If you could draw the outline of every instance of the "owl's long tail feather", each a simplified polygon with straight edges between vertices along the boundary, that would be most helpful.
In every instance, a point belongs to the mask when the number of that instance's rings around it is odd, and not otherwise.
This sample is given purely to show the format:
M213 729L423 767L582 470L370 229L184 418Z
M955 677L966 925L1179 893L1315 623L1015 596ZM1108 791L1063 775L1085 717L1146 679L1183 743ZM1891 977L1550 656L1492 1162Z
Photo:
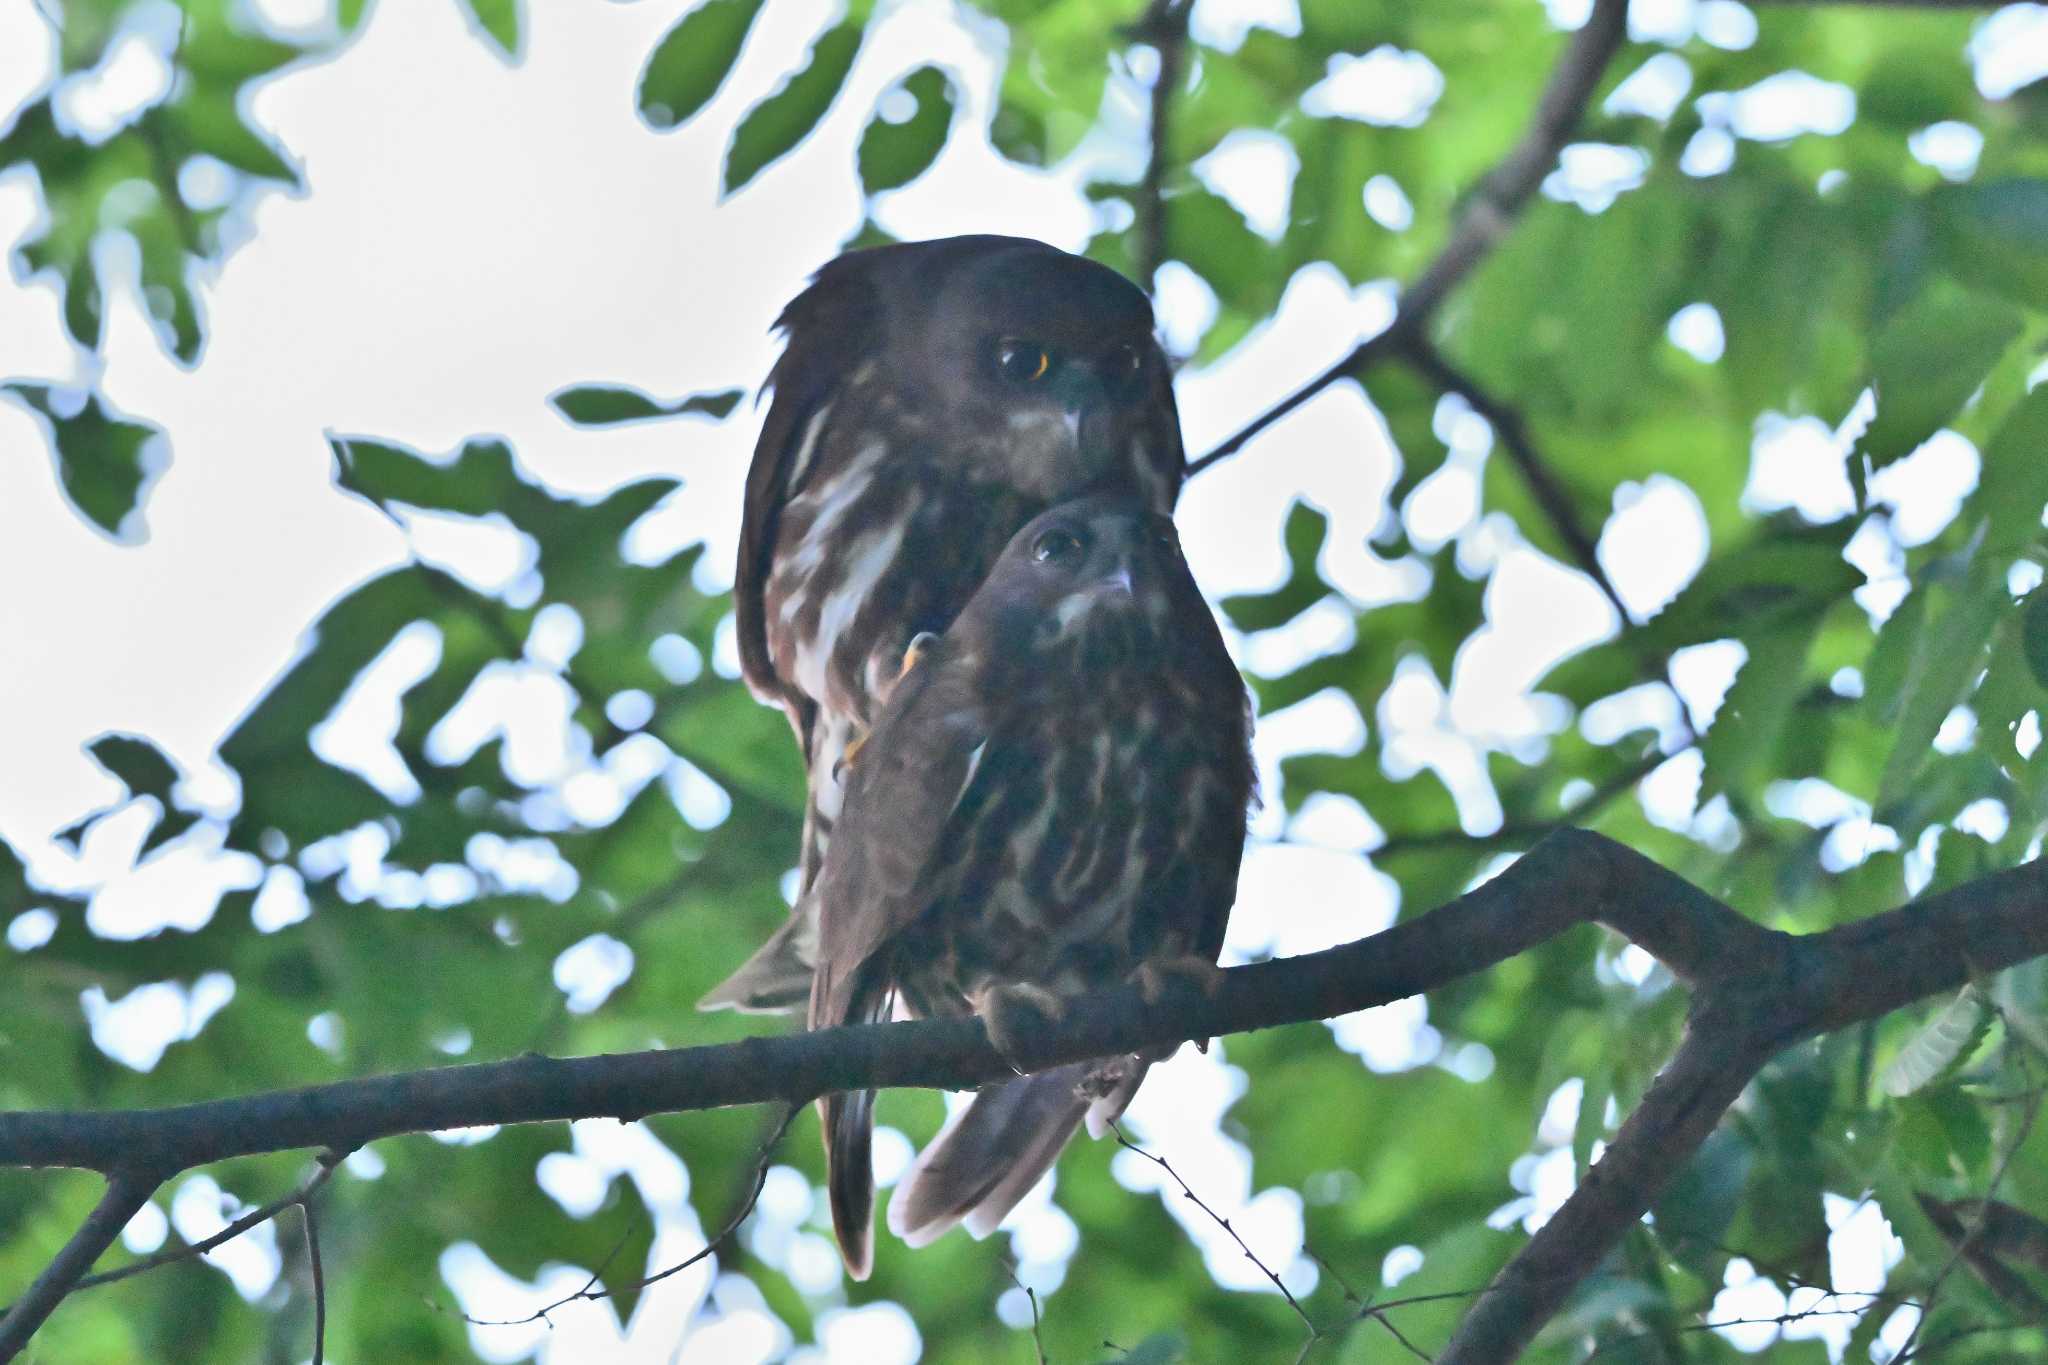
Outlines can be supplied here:
M874 1182L872 1152L874 1090L865 1090L826 1096L818 1101L827 1162L827 1190L834 1231L848 1272L854 1280L866 1280L872 1267ZM810 1024L813 1028L888 1020L895 1006L895 992L881 974L871 974L869 979L857 982L844 1008L831 1011L838 1017L822 1018L822 992L814 991Z
M1131 1057L1107 1073L1102 1062L1076 1063L980 1091L917 1158L892 1197L887 1217L891 1230L913 1248L924 1246L963 1221L976 1239L986 1237L1051 1167L1085 1117L1092 1136L1099 1136L1123 1113L1149 1066Z
M873 1245L872 1218L874 1192L872 1145L874 1090L829 1096L819 1102L827 1153L829 1201L834 1230L849 1274L856 1280L866 1280L871 1269Z

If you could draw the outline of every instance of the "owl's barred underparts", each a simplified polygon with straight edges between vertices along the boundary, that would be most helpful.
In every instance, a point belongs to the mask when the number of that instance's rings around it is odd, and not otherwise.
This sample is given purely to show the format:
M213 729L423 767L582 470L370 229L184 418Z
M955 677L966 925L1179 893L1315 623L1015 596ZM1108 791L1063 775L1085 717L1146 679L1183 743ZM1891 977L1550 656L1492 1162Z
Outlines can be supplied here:
M945 636L923 646L877 716L849 777L842 817L802 908L817 915L820 939L808 1021L813 1029L888 1018L898 1010L925 1017L980 1012L999 1046L1064 996L1132 978L1146 968L1213 967L1233 900L1253 783L1246 690L1180 554L1169 519L1130 499L1091 498L1058 506L1021 529ZM918 1246L963 1221L978 1234L989 1232L1052 1164L1084 1117L1097 1134L1128 1105L1153 1057L1127 1056L1055 1069L983 1090L921 1155L892 1197L890 1226ZM851 1273L864 1277L871 1261L872 1091L822 1101L834 1224Z
M1028 239L976 235L851 252L826 265L780 317L787 346L770 379L774 398L750 468L734 591L743 675L756 694L785 708L805 753L809 791L801 882L812 883L840 808L842 758L872 724L900 671L906 646L919 632L943 632L973 593L1014 531L1049 506L1084 494L1111 493L1169 513L1183 479L1184 457L1168 371L1145 295L1109 268ZM785 1010L805 1001L818 942L803 899L785 927L702 1005Z

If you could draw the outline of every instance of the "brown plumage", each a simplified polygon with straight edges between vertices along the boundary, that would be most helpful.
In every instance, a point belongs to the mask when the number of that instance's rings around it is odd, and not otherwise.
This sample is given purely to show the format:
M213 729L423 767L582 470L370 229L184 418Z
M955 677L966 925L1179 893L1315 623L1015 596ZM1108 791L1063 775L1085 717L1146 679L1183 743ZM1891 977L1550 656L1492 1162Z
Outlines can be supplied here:
M814 875L841 798L842 755L870 726L915 634L945 630L1017 528L1050 505L1090 492L1120 493L1166 513L1176 500L1185 464L1169 376L1146 297L1115 271L1032 240L978 235L850 252L827 265L781 315L787 346L771 377L774 398L750 468L734 592L743 675L758 696L786 708L807 758L809 794L802 864L806 886ZM704 998L703 1007L790 1008L807 998L816 924L799 913L733 977Z
M811 1028L888 1019L897 1008L922 1016L980 1012L1000 1047L1013 1043L1062 996L1141 975L1140 968L1215 961L1234 894L1252 782L1246 690L1179 552L1170 520L1128 500L1090 498L1058 506L1021 529L945 636L923 646L881 713L851 772L841 819L804 906L818 915L821 942L808 1014ZM987 1233L1051 1165L1085 1115L1095 1133L1124 1110L1153 1058L1129 1056L1059 1068L983 1090L919 1158L890 1203L891 1228L917 1246L964 1219L978 1236ZM834 1096L821 1101L835 1229L851 1273L863 1278L870 1262L872 1092Z

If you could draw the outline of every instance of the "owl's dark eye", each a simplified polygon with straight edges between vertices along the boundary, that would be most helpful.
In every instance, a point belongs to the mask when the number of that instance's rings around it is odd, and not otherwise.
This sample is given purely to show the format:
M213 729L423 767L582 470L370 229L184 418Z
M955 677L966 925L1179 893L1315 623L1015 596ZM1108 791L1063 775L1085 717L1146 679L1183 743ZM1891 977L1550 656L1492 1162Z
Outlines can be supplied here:
M1180 551L1176 531L1169 525L1157 525L1150 533L1155 546L1169 557L1177 557Z
M1126 344L1116 348L1109 357L1108 370L1111 375L1128 380L1136 378L1143 371L1144 355L1139 347Z
M994 353L997 370L1007 379L1018 384L1030 384L1043 379L1051 369L1053 357L1049 349L1038 343L1016 339L1005 339L998 342Z
M1080 536L1066 529L1053 528L1045 531L1033 542L1032 555L1037 562L1056 565L1067 565L1078 561L1085 552L1085 544Z

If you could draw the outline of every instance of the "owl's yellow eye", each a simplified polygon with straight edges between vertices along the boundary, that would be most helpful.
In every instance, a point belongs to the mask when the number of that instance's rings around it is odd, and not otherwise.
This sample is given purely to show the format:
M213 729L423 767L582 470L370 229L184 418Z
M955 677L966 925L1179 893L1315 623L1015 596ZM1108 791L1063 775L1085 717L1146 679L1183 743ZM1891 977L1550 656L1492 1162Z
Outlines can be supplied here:
M1041 563L1062 564L1073 562L1085 552L1085 546L1081 537L1066 529L1054 528L1042 533L1033 544L1032 550L1033 558Z
M1020 384L1033 383L1044 378L1052 367L1052 356L1049 349L1038 343L1015 339L1005 339L998 343L995 354L997 367L1005 378Z

